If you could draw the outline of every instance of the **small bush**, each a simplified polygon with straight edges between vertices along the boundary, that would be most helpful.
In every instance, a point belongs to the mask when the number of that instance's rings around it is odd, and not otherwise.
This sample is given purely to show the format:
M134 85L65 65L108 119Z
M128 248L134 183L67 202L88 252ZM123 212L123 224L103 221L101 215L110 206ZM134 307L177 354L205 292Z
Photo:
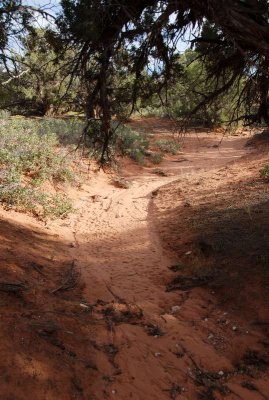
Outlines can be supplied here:
M144 158L149 145L149 141L145 135L139 132L135 131L118 121L111 121L111 128L113 132L113 135L108 145L107 152L105 156L109 155L108 161L111 162L117 153L118 154L128 156L139 163L144 163ZM104 137L101 131L101 126L99 121L92 121L86 139L86 144L88 156L100 160L103 151L104 141Z
M0 110L0 119L8 119L11 115L12 114L8 111L6 110Z
M25 210L32 211L35 209L37 202L35 191L31 189L24 187L17 183L11 183L8 185L0 185L0 198L1 202L5 204L7 208L15 208L21 210Z
M160 164L162 162L163 158L163 154L161 153L153 153L150 158L150 161L154 164Z
M155 144L157 148L161 151L165 153L170 153L174 155L180 150L180 144L177 142L173 140L165 139L161 139L157 141L156 140Z
M268 180L269 180L269 164L265 165L260 171L260 174L261 178Z
M42 189L42 184L47 181L56 182L74 182L75 176L70 167L68 159L60 148L57 135L39 122L28 120L11 119L1 121L0 126L0 201L8 208L13 208L23 211L30 211L41 216L46 216L50 215L60 217L65 216L71 209L69 200L60 196L49 196Z
M57 194L48 198L45 204L43 204L44 216L46 216L58 218L63 218L73 211L73 207L71 202L66 196L59 194Z
M27 177L31 180L31 184L35 184L35 180L40 184L46 180L53 179L65 181L72 178L67 166L67 162L64 157L64 153L60 151L57 137L55 133L49 132L45 134L35 130L35 124L29 127L29 122L25 123L22 121L9 121L0 125L0 164L3 170L9 171L12 169L14 173Z
M139 149L133 149L131 150L130 150L129 154L130 158L137 162L138 163L142 165L145 163L145 156L143 152Z
M61 119L49 118L45 118L35 121L35 130L38 134L42 136L47 135L52 133L56 136L57 140L60 144L67 145L74 145L76 146L78 142L82 132L85 123L86 122L78 118L74 117L73 118ZM31 126L34 121L31 119Z
M139 132L133 130L123 125L117 129L116 134L116 141L115 145L117 150L122 154L128 156L137 162L142 164L144 161L145 155L149 147L149 141L147 137L143 134Z

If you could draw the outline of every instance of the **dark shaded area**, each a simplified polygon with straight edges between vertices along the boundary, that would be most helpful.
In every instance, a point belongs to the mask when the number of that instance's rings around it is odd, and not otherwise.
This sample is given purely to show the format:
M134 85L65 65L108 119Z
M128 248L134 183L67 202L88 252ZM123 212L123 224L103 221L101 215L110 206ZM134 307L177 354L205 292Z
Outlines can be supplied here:
M204 186L198 189L202 204L188 207L180 206L162 213L157 221L157 229L162 232L163 245L167 249L172 250L178 259L178 263L171 266L171 270L176 274L167 286L167 290L190 290L199 286L208 287L214 290L220 304L227 306L229 304L233 310L251 319L269 321L269 270L268 266L269 258L269 216L268 183L258 179L248 179L218 187L218 195ZM187 256L186 252L191 252Z
M50 235L29 229L24 226L1 220L0 227L1 287L6 289L0 291L0 341L1 359L0 363L1 395L2 399L26 400L30 397L40 399L51 398L66 399L77 398L84 399L90 388L95 376L94 349L90 336L84 334L84 327L91 325L92 318L89 313L78 305L83 300L80 282L73 289L53 294L53 290L61 283L73 261L68 254L65 243L60 243L56 235ZM22 290L17 291L17 284Z

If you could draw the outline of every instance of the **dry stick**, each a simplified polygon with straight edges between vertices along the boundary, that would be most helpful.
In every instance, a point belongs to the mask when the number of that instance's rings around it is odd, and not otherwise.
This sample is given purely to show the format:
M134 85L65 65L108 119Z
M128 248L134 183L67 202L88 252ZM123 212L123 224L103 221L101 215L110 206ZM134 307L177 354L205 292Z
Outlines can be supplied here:
M77 283L77 277L76 277L74 269L75 265L75 261L73 259L73 261L66 277L62 284L60 286L50 292L53 294L61 290L68 290L75 287Z
M31 263L32 268L40 274L45 277L46 276L39 266L34 262Z
M105 281L105 285L107 289L110 293L117 301L122 303L125 304L126 304L126 301L122 298L115 294L106 282Z

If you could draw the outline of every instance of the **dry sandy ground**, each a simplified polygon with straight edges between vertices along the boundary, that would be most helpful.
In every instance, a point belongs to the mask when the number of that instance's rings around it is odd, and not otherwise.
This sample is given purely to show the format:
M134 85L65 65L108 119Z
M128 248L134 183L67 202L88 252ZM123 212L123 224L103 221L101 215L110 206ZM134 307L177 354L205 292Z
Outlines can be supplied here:
M269 399L269 342L267 338L269 322L267 271L269 252L267 241L268 186L257 179L259 166L267 156L264 152L245 146L248 136L233 136L225 138L219 147L220 134L187 134L184 140L182 154L167 158L160 167L167 177L153 174L154 168L136 167L126 161L121 174L131 183L128 189L116 188L105 173L92 174L88 184L73 195L78 212L66 220L50 222L45 226L31 218L14 212L1 211L1 249L3 281L23 282L26 287L13 293L0 291L0 347L2 356L0 362L0 400L22 400L32 398L43 400L85 399L90 400L119 399L149 400L176 399L194 400L233 399L252 400ZM142 128L157 136L170 134L168 121L149 120L132 122L136 128Z

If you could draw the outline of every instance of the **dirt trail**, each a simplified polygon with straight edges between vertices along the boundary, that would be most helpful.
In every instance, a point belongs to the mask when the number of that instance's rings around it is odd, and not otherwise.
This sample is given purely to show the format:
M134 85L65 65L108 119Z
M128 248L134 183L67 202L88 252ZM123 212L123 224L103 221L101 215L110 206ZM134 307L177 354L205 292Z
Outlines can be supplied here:
M126 178L132 183L129 189L116 188L108 182L107 176L100 173L84 188L83 195L78 204L79 214L71 220L70 226L66 228L65 240L74 243L71 252L85 284L84 295L87 302L91 304L101 304L102 310L95 315L99 322L94 333L97 347L108 346L109 365L102 355L95 360L101 377L92 385L92 398L100 400L116 398L122 400L129 398L141 400L176 398L192 400L196 399L201 390L192 383L196 378L193 371L202 368L218 371L233 369L231 363L207 338L209 327L205 327L203 332L196 332L195 321L207 315L206 309L213 300L209 298L194 298L180 318L175 314L191 295L187 293L178 294L165 292L165 285L170 277L168 268L173 262L173 258L163 249L148 211L151 199L157 194L158 188L180 178L188 177L188 183L197 181L198 177L206 171L212 173L228 163L247 153L245 145L247 138L230 137L223 140L221 147L217 147L221 136L210 137L206 135L200 135L199 141L193 134L186 138L184 146L184 154L168 158L161 167L169 176L161 177L152 173L152 169L144 169L143 174L127 169ZM264 397L241 397L231 393L227 398L259 399ZM214 399L208 395L207 400Z
M268 163L268 136L260 137L253 147L245 146L249 138L243 135L224 138L220 147L221 134L188 133L184 140L182 152L174 156L169 156L157 167L141 167L123 158L121 175L131 184L128 189L116 188L107 174L90 172L88 183L67 193L73 198L77 212L64 220L42 222L28 215L9 210L0 209L0 247L1 269L0 294L0 399L28 400L30 395L37 400L125 400L129 398L136 400L269 400L269 293L268 289L269 231L268 183L259 178L259 170ZM147 119L131 122L135 129L145 130L156 138L172 138L170 123L164 120Z
M215 147L219 142L220 137L211 138L201 137L199 141L196 137L191 137L185 146L183 155L174 156L164 162L160 168L170 176L162 177L152 174L153 168L144 170L143 174L135 175L128 171L127 179L130 183L130 189L115 188L113 184L109 183L106 175L99 173L97 177L92 179L89 186L85 188L84 194L79 205L79 215L73 222L73 230L76 247L73 252L80 266L86 285L87 298L92 302L98 299L112 299L110 289L116 295L128 302L135 302L150 313L159 311L158 303L162 303L162 298L168 295L163 293L163 288L156 284L162 277L163 272L172 262L164 253L148 218L148 204L158 188L185 176L191 177L195 180L199 174L209 170L214 171L248 152L244 145L247 139L232 137L225 139L220 149Z

